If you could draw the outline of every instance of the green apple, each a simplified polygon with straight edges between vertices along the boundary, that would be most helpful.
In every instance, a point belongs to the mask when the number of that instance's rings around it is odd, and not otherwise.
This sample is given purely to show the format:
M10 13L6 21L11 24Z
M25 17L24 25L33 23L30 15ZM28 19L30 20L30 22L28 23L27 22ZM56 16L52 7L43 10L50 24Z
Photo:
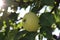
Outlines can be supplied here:
M30 12L26 14L25 15L23 18L22 23L23 27L26 31L33 32L38 30L39 26L39 19L37 15L32 12Z

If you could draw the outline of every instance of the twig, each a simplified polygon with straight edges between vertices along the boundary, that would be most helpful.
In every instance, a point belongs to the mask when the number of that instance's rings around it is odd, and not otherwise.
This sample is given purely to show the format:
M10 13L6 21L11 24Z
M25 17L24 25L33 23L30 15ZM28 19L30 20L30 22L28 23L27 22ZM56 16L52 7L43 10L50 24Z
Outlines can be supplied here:
M50 13L51 13L58 8L59 4L59 2L57 2L53 8Z

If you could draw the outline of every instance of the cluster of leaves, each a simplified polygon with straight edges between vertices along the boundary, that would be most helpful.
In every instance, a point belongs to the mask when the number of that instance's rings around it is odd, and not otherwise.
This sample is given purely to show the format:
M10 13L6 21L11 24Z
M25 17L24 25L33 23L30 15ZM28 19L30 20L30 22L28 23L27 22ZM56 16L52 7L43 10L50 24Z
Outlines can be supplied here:
M19 31L22 29L20 28L16 25L20 25L21 24L16 24L15 21L17 21L17 18L19 14L14 13L16 12L10 14L9 16L7 13L7 12L6 10L1 18L0 16L0 31L2 30L2 32L0 32L0 39L1 40L35 40L36 35L39 35L39 39L42 40L41 38L41 34L42 35L48 39L49 40L54 40L53 37L52 32L54 29L54 27L50 27L53 25L51 24L56 24L59 29L60 29L60 17L59 19L60 15L60 10L58 8L60 0L6 0L7 7L8 6L14 5L13 9L17 10L16 9L17 6L18 8L18 6L22 8L27 8L27 6L28 6L32 7L30 9L30 11L37 13L46 5L52 7L52 8L51 12L46 12L42 13L39 17L40 23L39 23L41 27L40 30L40 32L30 32L23 30L24 31ZM14 30L10 30L10 27L14 28L12 29ZM53 12L54 12L54 13L53 14ZM3 29L4 29L4 30L3 31Z

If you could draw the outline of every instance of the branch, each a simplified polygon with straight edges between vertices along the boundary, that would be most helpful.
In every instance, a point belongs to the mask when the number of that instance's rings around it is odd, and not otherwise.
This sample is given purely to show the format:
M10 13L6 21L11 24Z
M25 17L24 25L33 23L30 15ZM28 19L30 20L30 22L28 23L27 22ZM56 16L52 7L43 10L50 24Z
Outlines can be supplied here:
M50 13L51 13L58 8L59 4L59 2L57 2L53 8Z

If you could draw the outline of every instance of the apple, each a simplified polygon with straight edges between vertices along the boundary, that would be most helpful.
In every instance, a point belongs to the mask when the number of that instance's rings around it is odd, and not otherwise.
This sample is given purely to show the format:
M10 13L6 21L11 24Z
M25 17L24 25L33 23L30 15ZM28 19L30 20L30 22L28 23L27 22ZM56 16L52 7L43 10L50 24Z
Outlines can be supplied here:
M39 27L39 20L38 16L34 13L32 12L28 12L30 13L25 14L22 21L23 28L28 31L31 32L37 31Z

